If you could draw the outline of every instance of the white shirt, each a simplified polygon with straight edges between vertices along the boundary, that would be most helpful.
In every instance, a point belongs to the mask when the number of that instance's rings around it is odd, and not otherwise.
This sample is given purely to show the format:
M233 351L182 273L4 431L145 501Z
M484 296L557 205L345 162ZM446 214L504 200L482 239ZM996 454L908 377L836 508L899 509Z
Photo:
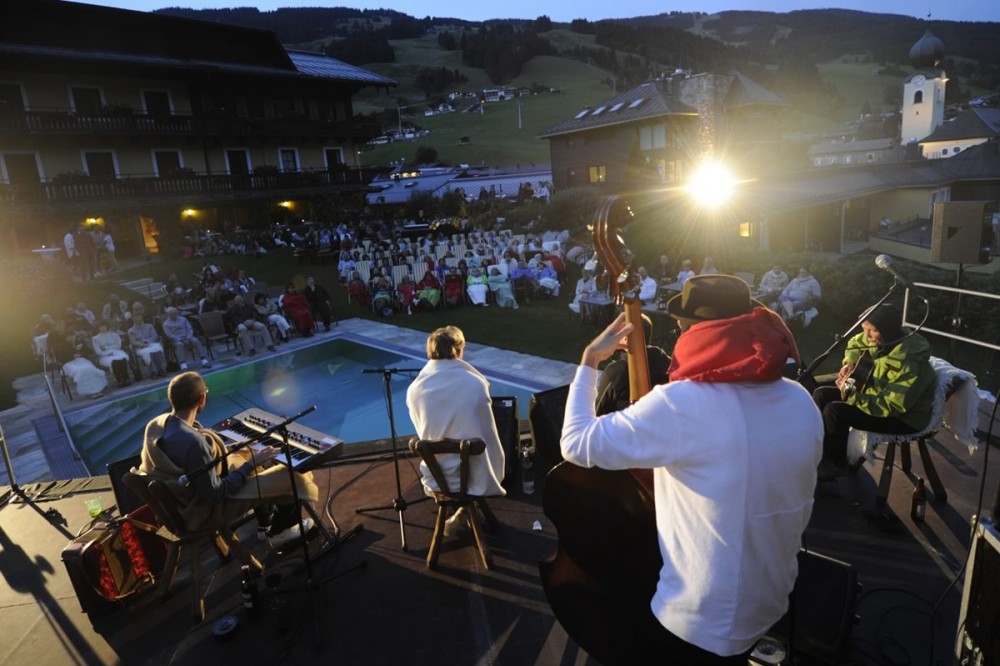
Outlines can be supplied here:
M808 391L790 380L737 383L672 382L658 386L631 407L599 418L594 416L598 371L582 365L571 383L560 444L565 459L578 465L616 470L635 468L654 469L656 520L663 565L655 592L650 590L652 612L666 629L686 641L724 657L746 651L784 614L797 574L797 551L812 510L817 468L822 453L823 423Z
M640 282L639 299L644 302L650 301L655 298L658 286L656 281L651 277L647 276Z

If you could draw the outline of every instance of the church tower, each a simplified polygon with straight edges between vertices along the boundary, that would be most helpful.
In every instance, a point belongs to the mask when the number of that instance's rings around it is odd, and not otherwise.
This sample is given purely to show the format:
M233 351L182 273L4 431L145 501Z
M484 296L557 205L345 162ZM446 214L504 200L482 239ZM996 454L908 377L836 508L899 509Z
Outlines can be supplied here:
M941 40L936 37L927 29L924 34L912 47L909 54L911 64L918 70L904 82L901 128L901 141L903 145L918 141L931 134L944 120L945 88L948 80L944 71L939 68L944 56L944 46Z

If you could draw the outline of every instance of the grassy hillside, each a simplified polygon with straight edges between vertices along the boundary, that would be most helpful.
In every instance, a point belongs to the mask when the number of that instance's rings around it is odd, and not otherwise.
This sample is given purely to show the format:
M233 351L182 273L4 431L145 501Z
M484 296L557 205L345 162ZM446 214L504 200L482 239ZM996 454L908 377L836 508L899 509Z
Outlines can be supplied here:
M364 165L386 164L401 159L412 160L418 145L434 146L441 161L452 163L507 165L549 162L548 142L534 138L538 133L573 115L581 108L612 95L611 89L600 81L608 75L603 70L564 58L543 56L531 60L513 85L517 86L537 83L560 90L558 94L542 94L520 98L520 129L518 123L518 100L486 104L483 113L456 113L424 117L421 111L403 117L429 130L431 134L411 142L397 142L377 147L361 155ZM463 146L459 139L465 135L471 142ZM476 89L469 82L462 89Z

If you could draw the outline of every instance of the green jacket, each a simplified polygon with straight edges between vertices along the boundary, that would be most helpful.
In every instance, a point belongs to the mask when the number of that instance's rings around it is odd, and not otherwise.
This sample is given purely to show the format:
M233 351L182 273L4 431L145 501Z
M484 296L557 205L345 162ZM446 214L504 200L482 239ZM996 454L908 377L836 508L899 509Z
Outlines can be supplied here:
M889 350L871 348L862 331L850 339L845 350L844 363L856 363L865 352L870 352L874 358L874 369L864 391L851 395L847 401L873 417L896 417L919 432L929 424L932 412L936 383L936 374L930 363L930 346L926 339L919 335L912 335L906 338Z

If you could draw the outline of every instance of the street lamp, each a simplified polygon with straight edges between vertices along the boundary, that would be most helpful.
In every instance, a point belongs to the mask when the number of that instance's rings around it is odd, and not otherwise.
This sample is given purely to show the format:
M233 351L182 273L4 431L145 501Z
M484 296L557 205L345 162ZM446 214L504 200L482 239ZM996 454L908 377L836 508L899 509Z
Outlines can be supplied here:
M732 196L739 182L728 168L720 162L706 158L696 169L688 183L686 188L690 196L701 206L709 208L718 208L725 204Z

